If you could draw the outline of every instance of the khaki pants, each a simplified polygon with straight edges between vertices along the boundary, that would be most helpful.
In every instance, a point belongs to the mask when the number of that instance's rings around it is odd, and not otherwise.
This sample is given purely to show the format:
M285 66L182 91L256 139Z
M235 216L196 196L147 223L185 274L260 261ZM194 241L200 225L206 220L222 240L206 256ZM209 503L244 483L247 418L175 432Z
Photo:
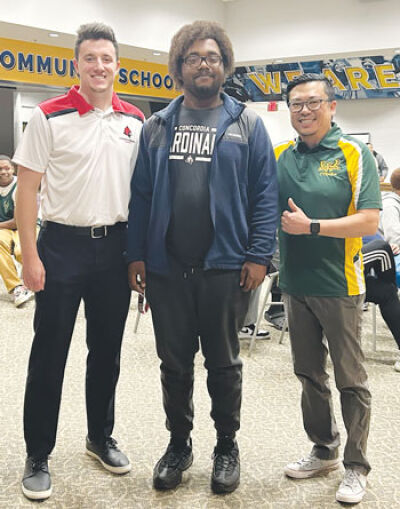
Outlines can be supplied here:
M295 374L302 384L302 407L304 427L309 438L314 443L313 454L322 459L332 459L337 457L340 439L333 411L331 394L326 366L328 347L333 364L336 386L340 393L341 406L343 419L347 432L347 439L344 451L344 466L360 466L367 473L370 469L366 454L371 408L371 395L368 388L366 371L363 365L364 357L361 347L361 328L363 295L344 297L318 297L294 296L285 294L284 298L288 315L288 320Z
M22 263L21 252L18 233L17 230L0 229L0 275L3 280L7 290L9 293L16 287L22 284L21 280L18 276L17 269L13 257L20 263Z

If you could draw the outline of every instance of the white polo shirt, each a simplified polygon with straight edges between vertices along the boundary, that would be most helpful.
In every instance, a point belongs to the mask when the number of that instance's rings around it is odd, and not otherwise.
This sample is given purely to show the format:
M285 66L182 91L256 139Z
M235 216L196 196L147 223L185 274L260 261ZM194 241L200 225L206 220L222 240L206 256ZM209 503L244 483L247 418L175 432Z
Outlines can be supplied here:
M144 119L143 113L132 105L119 99L114 92L111 107L106 111L99 110L88 104L78 91L78 86L73 86L67 94L43 102L36 108L13 158L14 162L32 170L43 174L40 196L42 219L75 226L90 226L111 225L120 221L127 221L130 196L130 182L137 156L140 132Z

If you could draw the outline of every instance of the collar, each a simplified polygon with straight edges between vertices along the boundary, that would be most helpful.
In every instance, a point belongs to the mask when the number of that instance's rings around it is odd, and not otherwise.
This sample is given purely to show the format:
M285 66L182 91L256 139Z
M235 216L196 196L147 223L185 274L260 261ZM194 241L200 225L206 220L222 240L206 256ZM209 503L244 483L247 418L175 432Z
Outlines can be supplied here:
M241 103L234 98L223 92L221 94L221 100L222 98L224 108L229 115L234 119L238 118L246 106L242 103ZM184 97L183 94L172 101L167 107L162 110L155 113L155 115L159 117L165 121L176 113L183 101Z
M15 176L14 175L12 182L6 186L0 186L0 196L4 197L7 196L7 195L15 185L17 181L17 177Z
M296 142L293 149L302 154L305 153L310 153L317 152L324 149L333 149L337 148L338 141L342 135L342 131L335 122L332 122L331 128L329 130L316 147L310 148L301 140L300 135L296 140Z
M79 85L74 85L68 92L68 96L71 101L73 105L77 110L80 116L84 114L94 110L95 108L85 100L85 99L79 92ZM124 110L121 104L120 100L115 92L113 92L112 99L112 103L111 105L114 112L123 112Z

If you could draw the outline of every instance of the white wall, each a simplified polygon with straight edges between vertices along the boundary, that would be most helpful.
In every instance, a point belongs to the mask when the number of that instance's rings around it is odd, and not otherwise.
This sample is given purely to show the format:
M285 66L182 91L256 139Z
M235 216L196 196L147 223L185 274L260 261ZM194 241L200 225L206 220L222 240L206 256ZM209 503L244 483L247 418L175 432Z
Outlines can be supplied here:
M285 0L281 2L273 0L238 0L228 3L225 16L225 27L232 39L237 62L336 53L346 53L354 51L365 51L386 48L397 48L400 43L399 36L400 0Z
M338 101L335 120L345 133L352 133L369 132L375 150L383 156L389 167L389 172L394 169L400 167L400 101L396 99L366 99L360 100ZM294 138L296 134L290 124L289 113L285 103L279 103L279 112L267 112L267 103L248 103L248 107L254 109L262 118L270 135L273 145L285 140Z
M232 40L238 62L349 52L375 50L397 47L400 43L398 36L398 21L400 17L400 0L287 0L280 2L273 0L239 0L228 2L217 0L153 0L146 2L139 0L69 0L67 5L53 0L13 0L11 9L9 0L0 0L1 21L74 34L80 24L90 21L103 21L115 27L120 44L168 51L171 37L183 24L199 19L210 19L223 23Z
M400 167L400 151L399 147L400 133L400 100L394 99L375 99L347 101L338 102L336 120L345 132L371 132L371 141L376 151L382 155L386 161L389 167L389 172L394 169Z
M107 23L115 29L119 43L134 46L168 51L171 37L183 24L190 23L197 19L211 19L223 23L224 3L220 0L153 0L145 2L140 0L70 0L66 3L52 0L13 0L12 9L9 0L0 0L1 21L47 29L52 31L75 34L77 29L81 24L94 21L99 21Z

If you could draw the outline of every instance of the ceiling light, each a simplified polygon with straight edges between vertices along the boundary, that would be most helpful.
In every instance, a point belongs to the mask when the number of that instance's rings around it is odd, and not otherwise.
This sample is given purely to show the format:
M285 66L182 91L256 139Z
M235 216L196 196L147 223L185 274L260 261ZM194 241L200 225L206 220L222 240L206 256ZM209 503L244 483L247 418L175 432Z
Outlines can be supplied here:
M55 33L49 33L48 36L54 38L60 37L59 36L59 34Z
M155 56L159 56L162 54L160 52L154 51L153 50L153 55Z

